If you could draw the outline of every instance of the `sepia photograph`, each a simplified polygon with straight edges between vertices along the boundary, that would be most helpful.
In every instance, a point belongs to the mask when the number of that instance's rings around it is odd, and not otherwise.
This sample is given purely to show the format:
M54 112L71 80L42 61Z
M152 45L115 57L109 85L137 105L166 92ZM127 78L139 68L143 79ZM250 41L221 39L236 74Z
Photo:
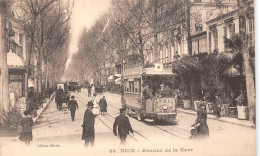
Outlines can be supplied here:
M93 156L97 155L114 156L175 156L257 156L256 112L255 37L255 0L249 0L0 0L0 156Z

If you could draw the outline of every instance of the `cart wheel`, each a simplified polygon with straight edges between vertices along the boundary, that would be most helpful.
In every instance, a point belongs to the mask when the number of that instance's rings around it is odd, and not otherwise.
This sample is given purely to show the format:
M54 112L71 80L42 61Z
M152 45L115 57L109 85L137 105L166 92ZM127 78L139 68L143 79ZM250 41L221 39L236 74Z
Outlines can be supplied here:
M137 120L140 121L141 121L140 113L138 112L137 116Z
M140 112L138 112L137 115L137 120L140 121L144 121L144 117L142 116Z

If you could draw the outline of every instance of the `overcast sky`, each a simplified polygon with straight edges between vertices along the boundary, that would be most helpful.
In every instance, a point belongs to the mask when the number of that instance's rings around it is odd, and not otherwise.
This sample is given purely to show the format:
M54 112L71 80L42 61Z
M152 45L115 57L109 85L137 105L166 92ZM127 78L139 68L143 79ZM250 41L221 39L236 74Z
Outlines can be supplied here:
M71 24L72 28L71 33L71 37L70 52L70 56L68 60L66 65L66 69L70 62L71 54L77 52L78 48L77 43L78 45L78 39L84 27L90 29L93 24L94 24L95 20L99 18L103 13L107 11L111 4L111 0L74 0L74 6L72 14Z

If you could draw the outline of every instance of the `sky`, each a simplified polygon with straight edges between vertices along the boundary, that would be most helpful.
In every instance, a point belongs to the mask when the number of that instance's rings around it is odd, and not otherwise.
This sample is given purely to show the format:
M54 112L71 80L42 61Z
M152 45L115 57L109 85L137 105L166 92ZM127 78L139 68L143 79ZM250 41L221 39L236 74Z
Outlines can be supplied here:
M72 26L71 33L70 53L70 54L66 64L65 72L68 67L71 60L72 54L77 52L78 50L78 45L77 47L79 37L84 28L90 29L98 18L105 12L107 11L111 4L111 0L74 0L74 6L71 19L71 28Z

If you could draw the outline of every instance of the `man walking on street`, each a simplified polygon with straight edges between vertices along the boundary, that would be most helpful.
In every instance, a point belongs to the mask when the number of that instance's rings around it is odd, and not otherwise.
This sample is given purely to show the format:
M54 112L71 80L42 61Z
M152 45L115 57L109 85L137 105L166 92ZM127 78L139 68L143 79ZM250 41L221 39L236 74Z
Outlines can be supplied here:
M128 117L124 116L126 115L126 110L125 108L121 108L120 111L120 115L116 117L113 125L113 132L116 137L117 135L117 125L118 127L118 133L121 141L121 145L124 145L126 140L126 138L129 133L129 131L133 134L134 134Z
M90 143L91 147L95 146L94 145L95 134L94 130L95 118L95 116L92 112L93 106L93 102L91 101L89 101L87 105L88 108L87 109L85 112L84 117L83 126L82 124L83 129L82 140L85 140L85 147L88 147Z
M71 99L68 104L68 111L69 109L71 113L71 117L72 121L76 121L74 120L75 118L75 113L77 108L78 110L78 105L77 101L76 101L74 96L71 96Z
M89 86L88 89L88 97L91 97L91 86Z
M57 109L61 110L62 102L63 90L60 85L59 88L56 92L56 96L55 99L57 107Z

